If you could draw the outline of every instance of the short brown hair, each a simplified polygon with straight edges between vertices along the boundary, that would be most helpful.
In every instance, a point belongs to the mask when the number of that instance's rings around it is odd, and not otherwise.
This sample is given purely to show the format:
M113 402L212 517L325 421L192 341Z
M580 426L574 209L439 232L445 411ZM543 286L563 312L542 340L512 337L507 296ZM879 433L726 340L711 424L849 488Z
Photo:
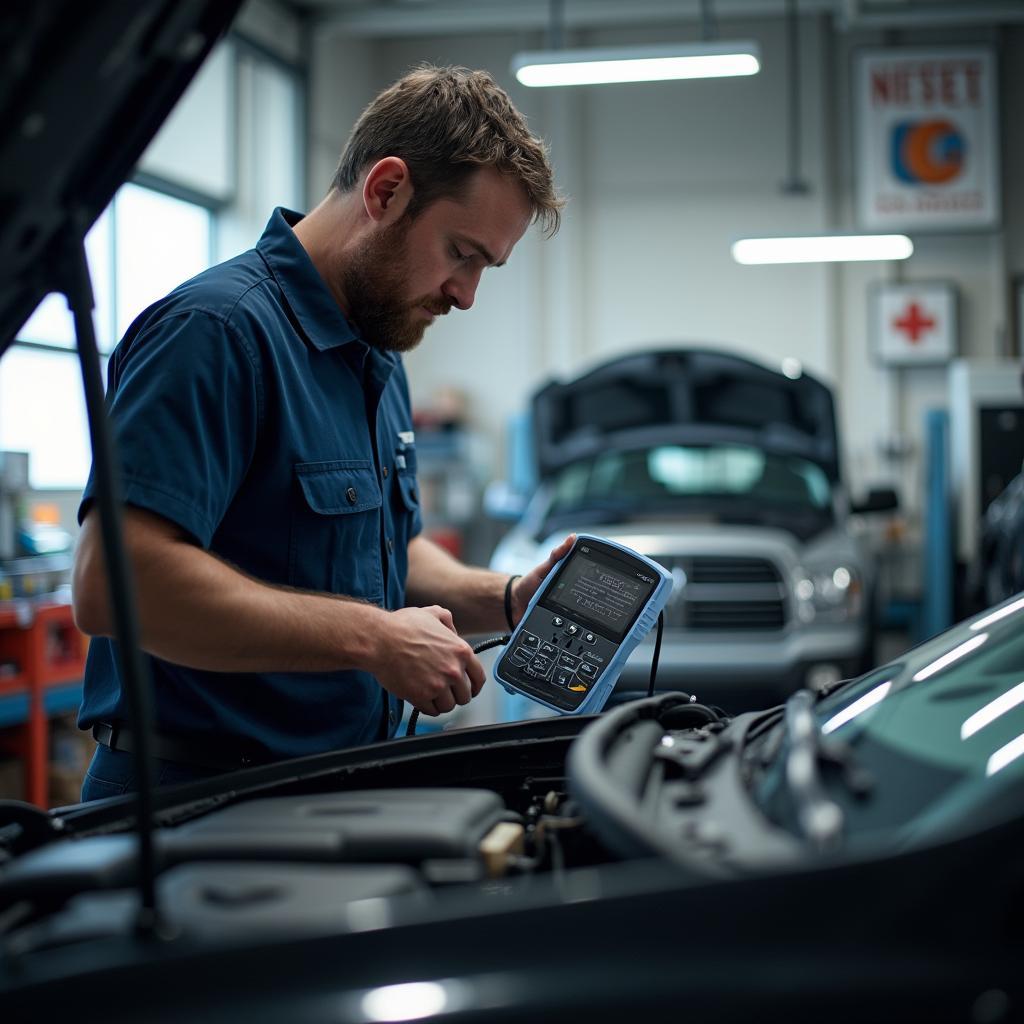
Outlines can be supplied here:
M343 193L354 189L364 169L385 156L397 156L408 164L413 184L413 195L408 212L412 217L436 200L460 194L472 173L481 166L491 166L521 183L533 208L533 220L541 222L547 236L557 232L565 200L556 193L551 165L543 142L529 132L525 119L516 109L508 96L487 72L422 64L377 96L360 116L344 148L331 187Z

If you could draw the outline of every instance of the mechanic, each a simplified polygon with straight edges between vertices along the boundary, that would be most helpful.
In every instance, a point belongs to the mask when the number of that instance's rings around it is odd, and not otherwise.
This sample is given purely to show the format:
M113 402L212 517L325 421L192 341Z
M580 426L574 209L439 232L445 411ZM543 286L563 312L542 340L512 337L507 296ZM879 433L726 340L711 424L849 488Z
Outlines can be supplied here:
M188 781L255 764L373 742L396 734L404 701L430 716L468 703L484 683L484 669L460 634L506 630L520 618L542 578L571 545L570 537L541 565L520 579L464 566L422 536L410 400L400 353L412 349L437 316L471 307L483 269L503 264L532 221L554 234L564 200L555 193L548 156L504 91L484 72L421 66L379 95L361 115L347 143L327 197L306 217L278 208L255 248L190 280L139 314L110 358L108 401L123 471L124 540L132 564L142 643L155 686L157 785ZM133 790L132 741L112 626L93 479L89 480L78 514L82 526L73 575L74 614L79 627L91 637L79 723L99 740L81 792L85 801Z

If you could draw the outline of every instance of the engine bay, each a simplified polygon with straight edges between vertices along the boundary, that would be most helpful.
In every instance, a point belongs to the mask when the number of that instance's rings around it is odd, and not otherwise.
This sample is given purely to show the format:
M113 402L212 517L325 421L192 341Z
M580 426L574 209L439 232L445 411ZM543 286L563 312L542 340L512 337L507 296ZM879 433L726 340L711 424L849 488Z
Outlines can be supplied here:
M997 851L1020 841L1016 820L959 842L870 857L817 847L784 821L772 821L752 796L762 765L776 758L785 708L727 717L676 692L620 705L600 716L547 719L421 736L251 770L156 793L157 923L141 939L137 837L131 796L10 822L0 830L0 974L13 1016L60 1003L62 979L95 994L98 1014L111 976L131 995L112 1019L176 1020L195 1009L197 984L218 1009L210 1019L276 1020L309 1001L322 1020L322 993L357 992L342 1014L335 994L327 1019L370 1020L359 1001L409 978L470 978L481 1021L498 1001L540 1014L571 990L574 1006L608 1014L642 982L644 1006L674 1006L678 993L747 1015L779 984L779 963L762 976L748 971L775 949L801 972L789 976L795 1008L812 959L823 961L828 992L859 991L857 1009L891 1009L891 983L877 978L865 994L859 961L844 952L871 943L916 999L924 980L911 972L924 963L931 1011L942 1007L995 963L971 945L983 933L992 949L1013 949L1014 904L992 900L949 907L934 896L969 863L1001 864ZM990 870L977 884L991 891L1017 891L1005 872ZM722 979L739 963L748 964L742 985L732 992ZM464 979L445 998L469 998ZM935 980L935 963L957 964Z
M507 898L540 879L558 887L568 872L658 856L665 806L693 820L687 833L706 852L708 827L695 824L708 811L708 801L687 774L704 776L728 746L727 721L690 703L684 694L636 703L651 710L638 721L626 708L606 717L539 721L407 740L232 775L230 789L210 781L160 793L156 833L159 903L167 928L199 935L344 927L347 918L387 904L424 913L453 894L487 900ZM28 850L29 839L11 840L0 882L0 907L9 933L19 933L22 948L42 948L87 934L112 934L130 926L137 867L132 801L121 798L75 808L59 819L61 838ZM578 735L609 721L617 737L597 764L591 765ZM612 810L635 791L652 815L651 822L617 822Z

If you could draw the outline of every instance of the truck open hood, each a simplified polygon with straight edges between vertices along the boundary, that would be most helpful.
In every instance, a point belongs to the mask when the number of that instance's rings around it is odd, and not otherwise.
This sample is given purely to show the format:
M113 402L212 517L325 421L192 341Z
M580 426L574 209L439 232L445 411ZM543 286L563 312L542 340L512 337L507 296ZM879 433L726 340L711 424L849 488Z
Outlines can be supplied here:
M65 241L73 231L81 239L121 185L241 5L242 0L35 0L28 4L6 5L0 17L6 55L0 75L0 193L3 205L0 234L0 355L47 292L60 289Z
M699 347L638 352L607 362L572 380L548 382L532 399L535 448L540 476L544 479L571 462L611 448L663 443L711 444L732 442L753 445L776 453L797 455L818 464L833 483L839 482L840 472L834 401L829 387L803 371L795 379L738 355Z

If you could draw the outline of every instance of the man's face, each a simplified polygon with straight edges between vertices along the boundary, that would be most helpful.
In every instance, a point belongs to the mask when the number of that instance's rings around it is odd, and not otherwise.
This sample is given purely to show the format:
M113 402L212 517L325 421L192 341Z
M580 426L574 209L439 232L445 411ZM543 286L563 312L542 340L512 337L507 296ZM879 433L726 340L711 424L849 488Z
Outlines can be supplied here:
M427 326L452 308L469 309L484 268L503 264L527 228L533 211L522 186L492 168L483 168L472 175L462 196L437 200L412 219L406 216L369 236L349 262L342 283L348 313L361 330L367 342L387 351L407 352L419 343Z

